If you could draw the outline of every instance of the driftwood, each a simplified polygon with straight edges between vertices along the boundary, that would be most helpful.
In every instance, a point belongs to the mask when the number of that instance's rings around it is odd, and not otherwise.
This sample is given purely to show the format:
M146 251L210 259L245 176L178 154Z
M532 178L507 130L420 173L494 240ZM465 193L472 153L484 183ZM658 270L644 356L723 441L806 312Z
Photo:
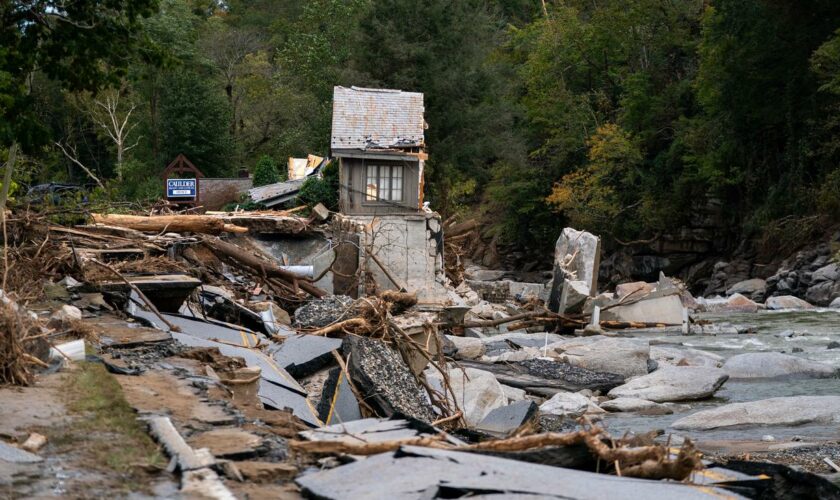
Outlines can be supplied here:
M289 448L293 451L314 454L346 454L367 456L396 450L402 446L419 446L433 448L451 449L452 445L445 442L443 436L433 437L414 437L387 441L373 442L348 442L335 440L329 441L289 441Z
M328 293L317 287L306 278L285 270L274 264L263 260L233 244L214 238L206 238L202 242L219 257L224 257L236 265L256 272L262 276L279 279L294 289L299 288L318 299L324 296Z
M317 330L308 333L309 335L322 336L328 336L333 333L342 332L347 328L351 328L355 330L368 331L371 329L371 325L363 318L353 318L337 322Z
M232 224L227 224L221 219L215 216L197 215L177 215L143 216L115 214L91 214L96 223L133 229L138 231L159 233L168 232L189 232L207 234L219 234L223 232L246 233L249 229Z

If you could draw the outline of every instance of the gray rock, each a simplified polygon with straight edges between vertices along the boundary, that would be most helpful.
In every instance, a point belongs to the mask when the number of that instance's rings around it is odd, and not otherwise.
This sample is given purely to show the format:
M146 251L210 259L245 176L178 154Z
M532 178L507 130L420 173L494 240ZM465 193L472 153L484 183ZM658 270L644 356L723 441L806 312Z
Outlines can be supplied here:
M591 342L585 342L569 345L563 352L566 361L571 365L601 372L616 373L627 378L647 374L649 370L647 365L650 349L647 341L617 338L607 338Z
M464 419L469 426L476 426L494 409L508 405L508 400L501 385L492 373L474 368L452 368L448 372L449 383L452 389L452 393L447 393L447 398L451 401L454 394L454 401L464 413ZM444 386L441 374L436 370L429 369L425 373L429 383L440 392L444 394Z
M623 397L633 397L658 402L680 401L705 399L713 395L729 377L722 369L714 368L683 366L678 367L670 366L664 366L658 370L650 374L635 378L626 383L611 390L608 395L614 398Z
M575 393L559 392L549 399L540 405L540 413L561 416L569 418L579 417L585 413L602 413L603 411L596 405L591 402L589 398L581 394Z
M526 390L502 384L501 385L504 393L507 398L509 403L513 403L519 401L526 400Z
M840 296L840 280L836 281L823 281L809 287L805 295L805 299L809 302L818 306L824 307L829 305L836 297Z
M818 283L826 281L837 282L835 281L840 281L840 265L836 263L832 263L815 270L811 277L812 283Z
M295 323L298 328L321 328L344 318L345 314L352 305L354 300L349 297L337 295L339 296L331 296L320 299L313 300L295 310Z
M766 378L789 377L795 376L820 378L833 376L835 372L835 367L799 357L775 352L756 352L754 353L746 353L734 356L728 359L722 368L732 379Z
M811 309L815 307L807 302L794 296L788 295L776 296L768 298L765 303L766 308L770 310L793 309Z
M834 341L833 341L828 344L827 349L835 349L840 348L840 342Z
M833 299L831 303L827 306L830 308L835 309L840 309L840 296L836 297L838 298Z
M454 344L456 350L455 357L459 359L477 359L483 357L486 351L485 345L479 338L451 336L447 335L446 338Z
M794 396L773 398L743 403L736 403L698 412L680 419L672 424L672 428L686 430L704 430L742 426L747 427L771 425L788 426L819 423L828 425L840 423L840 396Z
M726 294L731 295L738 293L758 301L763 300L766 289L766 284L765 280L758 278L753 278L736 283L726 290Z
M600 404L601 408L609 412L638 412L648 414L656 414L660 415L673 413L673 410L665 405L644 399L620 397L615 399L606 401Z
M651 358L662 364L678 366L693 366L717 368L723 365L724 361L723 357L713 353L696 349L684 347L650 346L650 353Z

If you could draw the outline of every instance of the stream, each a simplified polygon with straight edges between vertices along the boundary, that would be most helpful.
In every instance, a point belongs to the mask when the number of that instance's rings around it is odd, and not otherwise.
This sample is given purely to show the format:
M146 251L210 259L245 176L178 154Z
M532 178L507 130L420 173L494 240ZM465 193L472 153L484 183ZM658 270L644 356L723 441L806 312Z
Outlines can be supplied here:
M782 352L833 365L840 370L840 348L828 349L829 342L840 342L840 310L815 309L806 311L760 311L756 313L698 314L694 319L705 319L717 324L748 325L754 327L755 333L742 334L693 335L650 333L634 334L628 329L625 336L643 338L657 344L691 347L715 353L726 358L748 352ZM605 425L617 436L626 431L642 432L662 428L666 433L698 440L760 440L768 434L778 440L789 440L796 437L811 441L840 439L840 430L835 426L816 425L787 427L759 427L740 429L720 429L708 431L678 431L670 428L671 423L691 413L724 404L757 400L783 396L812 395L840 395L840 377L821 379L786 379L727 381L712 399L671 405L675 412L670 415L646 416L624 413L607 414L604 419ZM787 338L778 334L791 330L797 332L795 336ZM794 347L802 349L802 352L792 352Z

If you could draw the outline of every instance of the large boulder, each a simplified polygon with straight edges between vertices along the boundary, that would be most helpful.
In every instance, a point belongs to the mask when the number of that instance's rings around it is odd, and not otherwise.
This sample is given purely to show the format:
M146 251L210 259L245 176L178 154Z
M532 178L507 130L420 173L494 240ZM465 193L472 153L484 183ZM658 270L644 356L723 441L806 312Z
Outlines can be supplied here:
M501 385L492 373L474 368L455 368L448 371L449 384L453 392L446 395L451 401L454 394L454 401L463 412L466 423L470 426L476 426L494 409L508 405L508 399ZM425 371L428 382L440 392L444 393L444 385L440 373L436 370L430 370Z
M662 404L643 399L635 398L620 397L615 399L606 401L600 404L601 408L609 412L637 412L650 415L655 414L661 415L674 413L672 409Z
M736 283L727 289L726 293L728 296L736 293L741 294L755 301L763 301L766 290L766 284L765 280L758 278L753 278Z
M723 384L729 377L722 369L701 367L675 367L666 365L650 374L635 378L620 386L616 387L609 392L609 396L614 398L623 397L633 397L658 402L680 401L705 399L712 396Z
M839 296L833 300L829 305L828 307L834 309L840 309L840 296Z
M564 279L582 281L588 285L588 295L594 295L597 291L597 283L600 260L600 239L593 234L568 227L564 228L555 245L554 268L554 276L549 297L549 306L553 311L558 309Z
M707 430L719 428L761 426L791 426L809 424L823 424L827 425L840 424L840 396L795 396L791 397L780 397L742 403L735 403L701 411L679 419L672 424L673 428L683 430Z
M732 379L769 378L786 377L812 377L817 378L830 377L835 374L835 368L829 365L790 355L773 352L755 352L736 355L728 359L722 368Z
M677 366L695 366L715 368L722 366L725 360L722 356L702 350L684 347L675 347L655 345L650 347L650 357L659 363Z
M807 291L804 298L809 302L822 307L828 306L834 299L840 297L840 280L836 281L823 281L811 286Z
M727 310L738 312L755 312L759 309L759 305L754 301L740 294L736 293L728 297L726 304Z
M589 398L581 394L577 393L559 392L541 405L540 406L540 412L544 414L549 414L571 418L578 417L586 413L604 413L599 407L591 402Z
M770 310L795 309L813 309L814 306L803 300L794 296L788 295L784 295L780 296L776 296L768 298L765 303L765 307Z
M595 371L619 374L627 378L635 376L644 375L648 373L649 346L647 341L643 341L631 339L611 338L605 338L592 342L585 342L569 345L564 349L563 354L565 361L574 366L585 368Z

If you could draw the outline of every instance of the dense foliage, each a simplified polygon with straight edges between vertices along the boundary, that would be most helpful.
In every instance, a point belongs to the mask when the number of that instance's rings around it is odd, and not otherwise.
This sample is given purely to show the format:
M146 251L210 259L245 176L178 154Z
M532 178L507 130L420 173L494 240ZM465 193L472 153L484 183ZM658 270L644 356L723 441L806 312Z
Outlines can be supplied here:
M267 155L263 155L258 161L253 171L253 184L255 187L262 186L279 182L282 180L276 164L272 158Z
M230 175L258 164L258 159L328 155L332 86L379 86L425 92L428 153L426 199L442 213L484 213L487 234L537 250L547 245L563 225L570 224L619 239L648 238L689 225L694 212L711 202L722 204L728 229L749 236L785 216L840 215L840 6L836 0L619 0L546 2L535 0L311 0L277 1L127 0L48 2L15 0L0 7L0 139L5 149L14 139L24 145L26 168L18 171L18 184L51 180L90 182L81 164L126 198L154 197L159 189L153 181L173 157L182 152L210 176ZM322 196L338 179L308 181L302 196ZM113 120L127 125L114 131Z

